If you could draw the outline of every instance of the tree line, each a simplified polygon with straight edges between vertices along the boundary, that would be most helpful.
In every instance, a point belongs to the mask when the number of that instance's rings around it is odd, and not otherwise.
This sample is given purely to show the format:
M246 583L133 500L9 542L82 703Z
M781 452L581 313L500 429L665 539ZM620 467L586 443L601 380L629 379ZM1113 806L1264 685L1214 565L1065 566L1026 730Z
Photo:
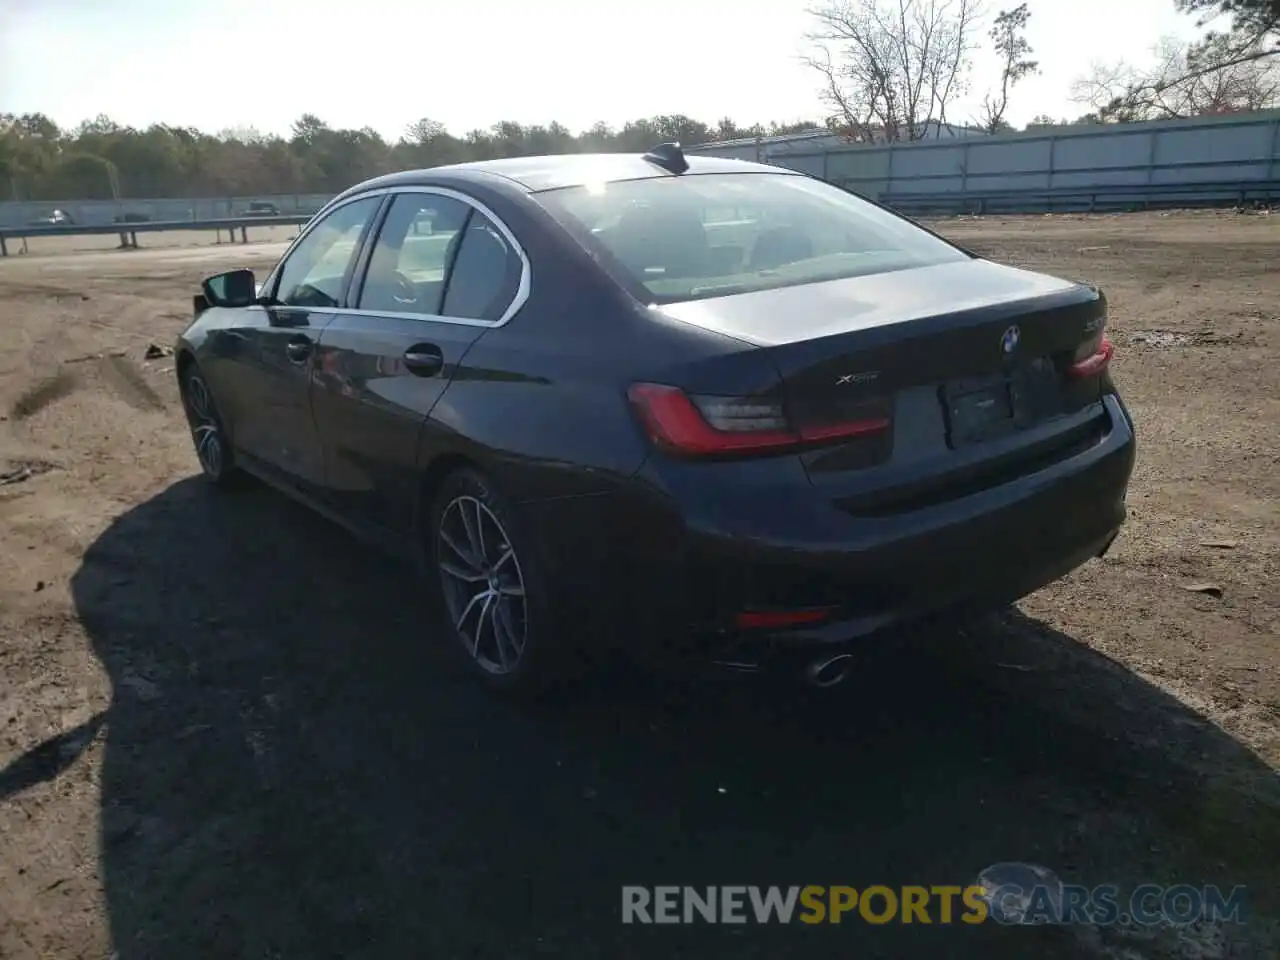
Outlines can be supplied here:
M431 118L418 120L392 143L372 129L336 129L310 113L298 118L288 136L264 135L252 129L226 131L215 135L194 129L157 124L143 129L119 125L104 115L65 131L43 114L0 115L0 199L37 200L240 196L337 192L355 182L390 171L493 158L572 152L641 152L670 139L689 146L716 140L783 134L824 127L818 122L740 126L726 118L713 126L679 114L630 121L617 130L602 122L576 135L560 124L528 125L507 121L457 137Z
M1017 85L1040 70L1026 35L1030 14L1026 2L986 19L985 0L817 0L807 60L820 80L819 96L828 113L815 122L742 126L727 118L711 125L679 114L630 121L617 129L601 122L576 135L560 124L526 125L509 121L457 136L429 117L412 124L393 143L372 129L336 129L310 113L299 118L287 136L264 135L250 128L211 134L194 129L156 124L144 129L121 126L104 115L65 131L43 114L0 114L0 199L45 200L329 193L383 172L473 160L551 153L641 151L668 140L694 145L712 141L826 129L853 142L909 141L935 135L942 124L970 124L994 133L1012 129L1005 118ZM1162 40L1147 63L1096 63L1072 85L1071 99L1089 112L1070 123L1129 122L1256 110L1280 105L1280 0L1173 0L1177 8L1206 29L1197 41ZM986 43L1001 68L997 80L981 97L977 115L957 118L960 102L973 102L971 69L974 50ZM1054 123L1054 118L1040 114L1031 123Z

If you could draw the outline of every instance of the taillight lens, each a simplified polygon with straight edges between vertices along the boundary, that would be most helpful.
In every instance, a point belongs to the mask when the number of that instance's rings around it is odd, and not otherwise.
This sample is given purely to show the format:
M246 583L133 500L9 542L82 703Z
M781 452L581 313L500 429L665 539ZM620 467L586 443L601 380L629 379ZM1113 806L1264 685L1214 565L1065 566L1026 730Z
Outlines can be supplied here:
M1069 377L1079 379L1098 375L1106 371L1114 352L1114 346L1101 328L1096 334L1078 347L1066 372Z
M653 443L671 453L688 456L708 456L760 454L782 452L800 447L839 441L870 434L881 434L891 426L888 415L876 415L844 422L795 427L790 423L781 400L757 397L743 398L687 394L680 388L664 384L638 383L629 387L628 398Z

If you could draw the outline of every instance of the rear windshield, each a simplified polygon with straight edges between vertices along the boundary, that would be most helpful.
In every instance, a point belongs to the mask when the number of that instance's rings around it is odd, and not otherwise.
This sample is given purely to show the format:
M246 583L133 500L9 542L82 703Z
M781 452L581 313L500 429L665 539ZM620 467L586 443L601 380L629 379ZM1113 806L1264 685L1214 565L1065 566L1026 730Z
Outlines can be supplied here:
M652 303L666 303L879 273L967 259L967 255L918 227L842 190L806 177L781 174L742 173L662 177L552 190L537 194L537 198L589 245L611 256L635 292Z

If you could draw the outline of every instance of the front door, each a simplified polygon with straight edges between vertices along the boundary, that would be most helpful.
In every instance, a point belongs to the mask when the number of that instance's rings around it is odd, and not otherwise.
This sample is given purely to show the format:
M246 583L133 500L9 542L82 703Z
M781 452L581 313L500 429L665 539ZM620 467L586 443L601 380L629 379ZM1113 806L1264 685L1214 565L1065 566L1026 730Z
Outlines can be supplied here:
M371 226L382 197L363 197L338 207L313 224L287 254L263 292L266 306L245 312L250 321L240 330L239 399L234 415L236 446L253 458L303 484L318 485L323 481L323 457L310 403L310 385L320 333L333 320L349 284L365 232Z
M363 280L353 286L350 299L355 309L337 317L321 332L312 401L325 458L328 493L345 512L397 536L408 532L420 483L417 455L422 426L460 367L470 346L500 317L519 284L523 260L496 225L463 198L420 189L394 194L369 256Z

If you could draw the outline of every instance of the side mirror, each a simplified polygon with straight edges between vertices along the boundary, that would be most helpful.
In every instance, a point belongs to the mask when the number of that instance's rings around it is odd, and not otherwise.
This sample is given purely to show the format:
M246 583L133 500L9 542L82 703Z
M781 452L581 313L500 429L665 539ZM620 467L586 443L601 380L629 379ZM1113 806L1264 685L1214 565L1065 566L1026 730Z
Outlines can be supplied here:
M208 303L215 307L243 307L253 305L258 299L255 276L252 270L242 269L219 274L205 279L202 283L202 291Z

